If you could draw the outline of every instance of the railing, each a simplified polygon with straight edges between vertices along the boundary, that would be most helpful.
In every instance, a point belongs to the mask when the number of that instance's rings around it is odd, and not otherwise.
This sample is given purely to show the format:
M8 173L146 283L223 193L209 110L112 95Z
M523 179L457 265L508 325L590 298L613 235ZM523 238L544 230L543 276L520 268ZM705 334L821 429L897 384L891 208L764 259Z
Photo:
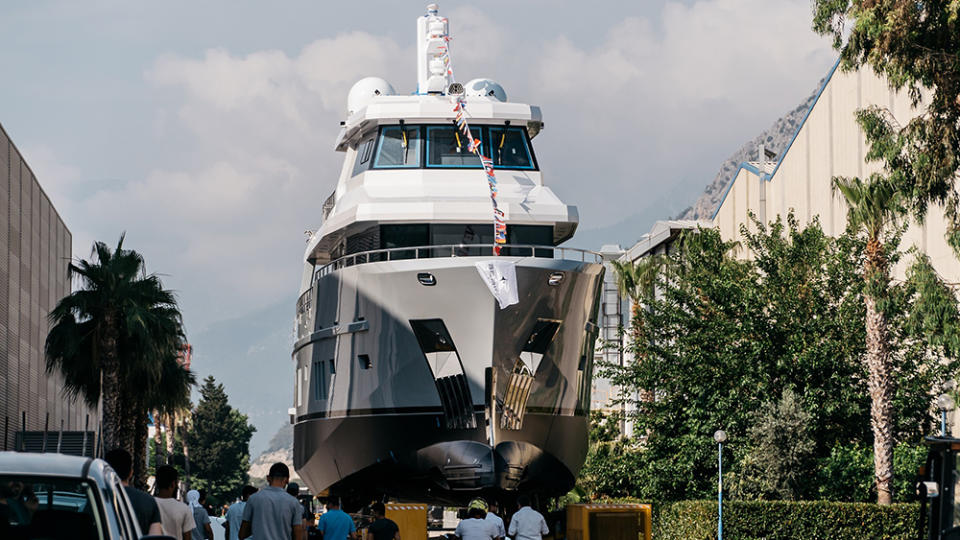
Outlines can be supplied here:
M313 278L314 283L321 277L341 268L367 263L400 260L455 257L470 257L493 256L493 246L489 244L451 244L379 249L355 253L343 256L315 270ZM501 248L501 256L510 257L531 257L567 260L577 260L584 262L602 263L602 256L596 252L576 248L518 244L503 244Z

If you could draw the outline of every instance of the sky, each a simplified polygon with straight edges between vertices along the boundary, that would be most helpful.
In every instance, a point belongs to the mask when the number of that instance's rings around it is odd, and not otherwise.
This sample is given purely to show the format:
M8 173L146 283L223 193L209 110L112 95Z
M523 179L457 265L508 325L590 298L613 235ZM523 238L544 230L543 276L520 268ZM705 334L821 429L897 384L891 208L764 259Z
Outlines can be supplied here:
M113 243L126 231L126 246L144 253L149 271L161 274L165 285L177 292L189 337L288 301L291 318L302 266L305 230L318 228L322 203L334 187L343 156L332 149L351 84L364 76L384 76L401 93L415 89L415 19L424 12L425 1L265 1L235 0L141 2L125 0L33 1L0 6L0 119L72 232L74 256L87 257L94 239ZM836 60L827 40L810 31L810 0L637 0L593 3L539 0L440 1L440 14L451 18L451 57L458 77L496 79L512 100L541 105L546 129L533 141L546 183L567 203L578 205L582 231L607 228L634 215L640 227L613 231L609 241L629 246L657 220L672 217L694 201L728 155L806 97ZM276 361L289 363L289 350L279 350Z

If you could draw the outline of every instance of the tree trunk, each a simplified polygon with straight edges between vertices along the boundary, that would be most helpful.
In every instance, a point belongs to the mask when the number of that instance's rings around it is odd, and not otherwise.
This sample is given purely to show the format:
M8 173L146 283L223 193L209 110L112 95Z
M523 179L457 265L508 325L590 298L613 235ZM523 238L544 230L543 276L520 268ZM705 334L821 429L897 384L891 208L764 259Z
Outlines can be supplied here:
M876 295L886 293L888 282L886 262L881 245L874 239L868 242L866 249L866 267L867 291L865 295L866 319L866 359L868 370L868 387L871 398L871 423L874 439L874 463L878 505L888 505L892 503L893 459L893 389L892 370L889 345L889 331L885 314L878 308Z
M154 425L153 448L153 466L155 467L165 463L160 460L160 458L162 451L162 440L161 427L162 417L159 410L153 410Z
M145 419L146 411L139 407L141 413L137 420L134 433L133 469L134 473L133 482L135 486L141 489L146 489L147 469L146 457L148 434L148 426Z
M102 356L102 374L101 393L103 408L100 412L102 425L102 446L105 452L121 446L121 406L118 340L119 334L117 315L109 310L104 316L99 346Z
M176 413L169 413L165 415L166 428L165 439L165 463L169 465L170 464L174 454L175 435Z
M185 420L183 423L183 428L181 431L181 442L183 450L184 460L184 474L185 478L181 481L185 484L185 490L191 489L190 466L189 456L188 437L186 422Z
M140 421L135 398L131 396L129 390L121 393L120 403L121 403L120 418L119 446L135 457L135 443L137 431L137 423Z

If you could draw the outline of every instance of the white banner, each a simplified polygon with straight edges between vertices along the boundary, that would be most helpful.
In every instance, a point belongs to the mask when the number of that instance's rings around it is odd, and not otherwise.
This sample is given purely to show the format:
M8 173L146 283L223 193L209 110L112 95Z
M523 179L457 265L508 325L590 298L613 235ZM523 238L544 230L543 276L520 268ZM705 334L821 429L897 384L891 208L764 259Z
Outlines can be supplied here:
M519 302L515 263L508 261L494 260L475 263L480 276L498 302L501 309Z

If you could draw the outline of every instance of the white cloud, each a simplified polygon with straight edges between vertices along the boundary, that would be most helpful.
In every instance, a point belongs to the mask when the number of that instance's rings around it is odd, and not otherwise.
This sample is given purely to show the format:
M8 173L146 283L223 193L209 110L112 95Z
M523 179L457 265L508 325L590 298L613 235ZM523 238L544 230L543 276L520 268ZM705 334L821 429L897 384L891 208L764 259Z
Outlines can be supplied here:
M610 25L596 47L577 46L564 35L546 40L537 56L529 85L538 87L547 125L541 148L542 160L559 173L549 177L562 193L575 195L584 221L591 227L613 224L642 206L669 196L679 183L707 185L725 157L797 104L825 74L835 57L827 41L809 30L811 16L808 0L783 0L774 5L764 0L704 0L690 4L668 2L656 18L629 17ZM590 181L600 175L605 189L585 189ZM673 212L693 202L681 200Z
M129 245L142 249L158 271L168 274L167 285L180 290L187 318L200 324L243 313L295 294L304 230L318 226L321 203L333 188L343 156L331 151L350 85L364 76L384 76L402 93L414 87L413 41L400 46L393 40L355 31L311 42L294 54L270 49L238 55L225 48L212 48L197 56L162 55L143 74L158 96L152 127L159 144L153 163L139 179L83 190L72 187L79 172L59 165L50 151L41 149L31 159L52 189L64 189L67 208L80 254L87 254L89 240L119 233L118 226L128 228ZM528 98L543 107L548 129L535 141L546 179L568 203L579 205L585 228L611 224L675 190L678 181L706 185L722 157L794 104L818 81L833 57L826 43L808 30L809 6L806 0L782 1L773 9L761 0L705 0L689 5L669 2L654 18L630 17L588 31L601 33L598 40L573 40L562 35L509 31L488 13L466 5L450 12L455 70L462 80L486 75L501 80L512 99Z
M87 239L113 233L119 223L128 230L128 246L143 250L152 271L166 273L165 284L179 291L186 318L203 326L214 320L251 311L295 295L301 269L304 230L319 225L321 203L334 187L343 157L331 149L350 85L367 74L396 75L395 57L403 52L394 42L358 32L312 42L295 55L268 50L237 57L222 49L207 50L201 58L160 57L144 76L172 106L156 111L158 138L177 138L186 151L159 148L156 163L164 163L135 181L66 197L84 230L80 236ZM54 158L38 161L51 171L48 178L77 176L57 173ZM78 252L85 255L87 247L77 244Z

